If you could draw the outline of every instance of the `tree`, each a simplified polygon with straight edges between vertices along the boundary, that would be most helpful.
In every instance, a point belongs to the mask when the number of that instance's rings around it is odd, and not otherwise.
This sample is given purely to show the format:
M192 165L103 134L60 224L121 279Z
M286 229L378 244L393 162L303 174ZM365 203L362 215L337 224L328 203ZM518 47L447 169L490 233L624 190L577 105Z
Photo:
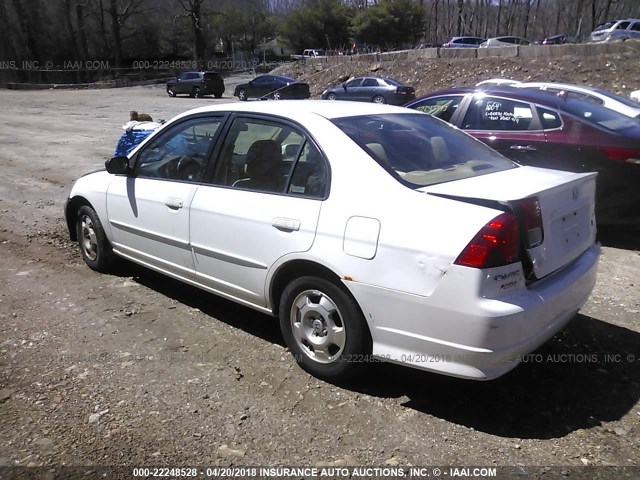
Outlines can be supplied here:
M281 32L294 49L301 51L305 48L319 48L323 46L327 48L336 48L345 45L349 42L349 26L354 10L339 0L311 0L306 7L296 10L289 14L281 27Z
M354 37L359 41L387 47L397 47L408 43L413 44L423 35L424 23L423 12L420 5L409 0L397 0L392 2L387 0L382 3L367 8L358 12L353 19L351 29Z

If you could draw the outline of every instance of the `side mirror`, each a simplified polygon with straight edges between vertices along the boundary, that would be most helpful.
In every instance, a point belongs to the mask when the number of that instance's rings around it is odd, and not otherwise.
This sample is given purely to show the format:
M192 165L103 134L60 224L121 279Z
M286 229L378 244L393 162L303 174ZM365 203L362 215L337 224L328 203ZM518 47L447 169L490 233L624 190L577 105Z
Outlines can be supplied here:
M124 156L117 156L113 157L105 162L105 166L108 173L113 174L118 174L127 175L133 173L133 172L129 165L129 161L128 157Z

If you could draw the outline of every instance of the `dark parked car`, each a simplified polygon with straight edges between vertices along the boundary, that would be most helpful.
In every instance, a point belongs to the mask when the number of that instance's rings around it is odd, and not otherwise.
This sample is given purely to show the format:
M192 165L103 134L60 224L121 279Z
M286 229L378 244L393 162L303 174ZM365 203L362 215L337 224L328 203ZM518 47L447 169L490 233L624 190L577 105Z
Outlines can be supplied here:
M457 88L433 93L409 103L407 107L429 113L458 127L520 164L576 172L598 171L597 212L598 222L602 224L626 224L640 222L640 121L583 100L539 91L503 87L483 88Z
M349 100L379 103L381 104L402 105L407 102L415 99L415 89L390 78L368 77L359 77L349 80L341 85L325 90L322 95L322 99L327 100Z
M274 100L287 99L306 99L310 97L310 89L307 83L300 82L290 77L275 75L261 75L247 83L237 85L233 95L243 101L252 98L258 98L265 99L270 98Z
M179 76L168 80L166 86L167 94L173 98L178 94L189 94L191 97L198 98L202 96L212 94L217 98L221 98L225 90L223 77L220 73L212 71L194 71L190 72L182 72Z
M556 35L549 37L546 38L542 41L542 45L553 45L570 43L570 39L565 35Z

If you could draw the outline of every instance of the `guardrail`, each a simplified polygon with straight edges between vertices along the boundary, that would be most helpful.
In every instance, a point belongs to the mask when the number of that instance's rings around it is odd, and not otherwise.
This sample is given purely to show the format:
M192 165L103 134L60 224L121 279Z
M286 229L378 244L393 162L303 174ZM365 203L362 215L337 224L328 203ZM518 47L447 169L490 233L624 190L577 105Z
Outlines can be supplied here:
M308 58L302 61L312 64L328 64L332 65L351 62L366 62L371 63L400 61L424 59L468 59L498 57L508 57L512 58L519 57L524 59L545 58L555 58L569 56L590 57L611 54L625 54L636 55L640 54L640 41L634 40L628 40L624 42L593 44L594 43L576 44L549 45L515 46L480 48L432 48L379 53L338 56L332 56L320 58Z

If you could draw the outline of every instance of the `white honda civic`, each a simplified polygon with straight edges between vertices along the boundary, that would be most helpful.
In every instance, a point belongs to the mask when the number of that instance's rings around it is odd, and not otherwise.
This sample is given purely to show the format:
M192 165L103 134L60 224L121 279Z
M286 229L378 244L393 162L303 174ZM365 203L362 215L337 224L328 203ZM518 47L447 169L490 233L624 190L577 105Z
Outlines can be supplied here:
M219 104L189 111L166 123L127 156L107 160L105 170L85 175L74 184L64 210L72 239L78 240L83 259L93 270L106 271L120 256L248 307L279 317L283 336L297 362L312 375L334 381L350 378L374 358L464 378L491 379L503 375L565 325L585 303L595 283L599 255L594 214L595 173L581 174L519 166L459 130L429 115L397 107L350 102L286 101Z

